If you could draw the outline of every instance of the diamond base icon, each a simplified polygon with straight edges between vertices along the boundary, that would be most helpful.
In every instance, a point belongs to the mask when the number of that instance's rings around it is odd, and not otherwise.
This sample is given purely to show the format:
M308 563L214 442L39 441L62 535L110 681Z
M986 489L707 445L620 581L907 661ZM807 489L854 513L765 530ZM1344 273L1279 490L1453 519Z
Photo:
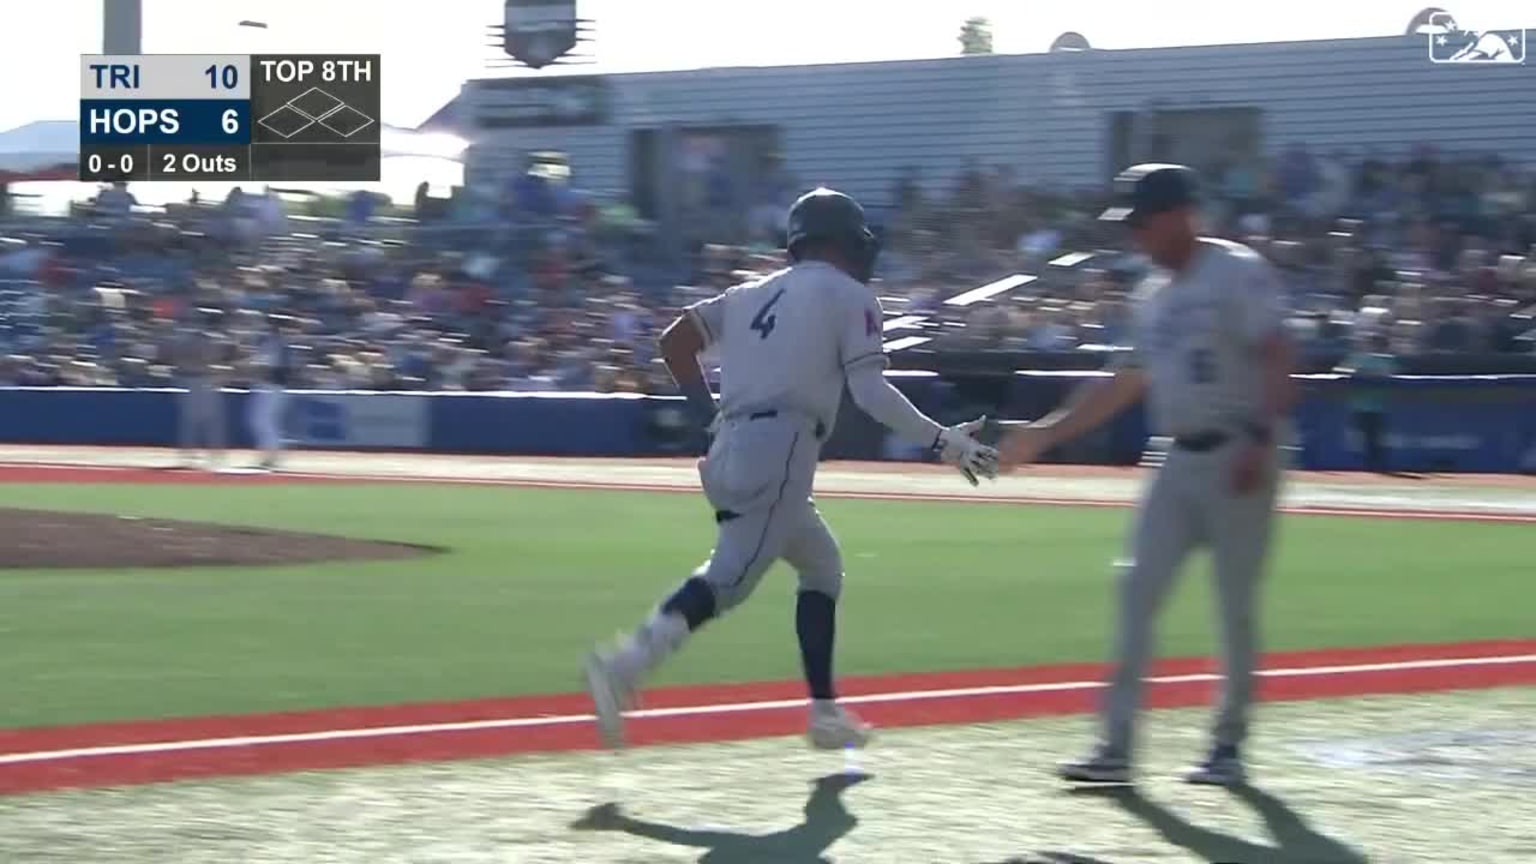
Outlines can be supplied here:
M258 120L259 124L284 139L291 139L296 135L317 125L341 140L348 139L375 123L374 118L345 103L334 95L317 87L312 87Z
M285 105L261 118L256 122L285 139L290 138L313 125L315 121L290 105Z
M345 138L349 138L374 123L371 118L347 105L344 105L319 121L320 125Z
M315 86L286 104L314 120L320 120L345 105L343 101L331 94Z

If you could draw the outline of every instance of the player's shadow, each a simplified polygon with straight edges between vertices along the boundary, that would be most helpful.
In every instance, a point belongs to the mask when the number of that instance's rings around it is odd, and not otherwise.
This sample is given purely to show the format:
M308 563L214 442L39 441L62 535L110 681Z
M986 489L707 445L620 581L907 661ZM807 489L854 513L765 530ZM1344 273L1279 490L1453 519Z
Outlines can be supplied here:
M1133 787L1076 788L1072 794L1105 798L1158 832L1167 842L1184 848L1212 864L1365 864L1369 861L1363 854L1313 828L1304 818L1281 799L1253 785L1242 785L1230 788L1230 793L1252 808L1263 819L1275 845L1262 845L1193 824L1159 804L1143 796Z
M571 826L577 830L616 831L673 845L704 849L698 864L828 864L829 860L822 856L831 846L854 828L858 820L844 805L841 796L846 789L870 779L871 775L856 773L840 773L817 778L803 809L804 821L788 829L766 834L751 834L720 830L694 829L634 818L624 813L616 802L595 806Z

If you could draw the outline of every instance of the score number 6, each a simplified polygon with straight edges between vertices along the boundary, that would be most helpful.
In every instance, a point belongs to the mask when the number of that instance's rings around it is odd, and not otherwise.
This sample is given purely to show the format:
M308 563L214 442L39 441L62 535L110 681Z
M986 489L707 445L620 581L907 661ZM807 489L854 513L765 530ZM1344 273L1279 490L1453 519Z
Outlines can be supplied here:
M233 135L239 132L239 115L236 109L231 108L222 113L221 124L223 133L227 135Z

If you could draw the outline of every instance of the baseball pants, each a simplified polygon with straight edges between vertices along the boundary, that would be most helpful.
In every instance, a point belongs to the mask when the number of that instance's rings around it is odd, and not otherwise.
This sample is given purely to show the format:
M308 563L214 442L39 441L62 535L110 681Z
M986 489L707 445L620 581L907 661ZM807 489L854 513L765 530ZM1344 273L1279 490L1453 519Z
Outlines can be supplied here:
M1386 452L1384 444L1385 432L1385 413L1380 410L1360 410L1355 413L1354 417L1356 428L1360 436L1363 452L1363 461L1365 470L1378 473L1386 471Z
M203 449L212 454L222 454L226 446L226 423L224 397L221 388L209 379L189 379L180 402L178 443L182 451Z
M1180 568L1193 550L1204 547L1211 550L1224 675L1213 732L1216 745L1240 745L1247 736L1259 646L1256 610L1259 589L1269 551L1282 465L1277 448L1268 477L1258 490L1241 496L1231 490L1233 459L1238 451L1238 442L1229 442L1207 452L1194 452L1174 446L1144 491L1136 513L1128 560L1119 564L1117 639L1113 672L1103 707L1104 742L1125 755L1133 752L1135 720L1140 704L1143 681L1151 661L1155 620Z
M272 458L282 451L284 443L283 422L288 401L288 394L285 388L263 384L252 391L248 421L257 447L267 458Z
M836 540L810 497L820 451L822 426L813 420L770 412L760 412L723 423L699 469L705 495L716 512L717 538L711 557L692 574L705 580L714 591L717 615L739 604L754 591L768 567L781 558L797 572L800 590L817 590L835 599L839 596L843 574L841 553Z

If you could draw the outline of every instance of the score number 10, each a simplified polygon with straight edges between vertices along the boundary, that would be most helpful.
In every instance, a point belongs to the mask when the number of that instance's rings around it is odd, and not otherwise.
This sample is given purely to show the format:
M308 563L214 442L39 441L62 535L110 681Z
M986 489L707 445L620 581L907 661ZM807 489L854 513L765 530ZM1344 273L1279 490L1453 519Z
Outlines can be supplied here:
M226 64L222 66L211 65L203 71L208 77L211 89L219 89L234 90L239 84L239 75L237 67L232 64Z

